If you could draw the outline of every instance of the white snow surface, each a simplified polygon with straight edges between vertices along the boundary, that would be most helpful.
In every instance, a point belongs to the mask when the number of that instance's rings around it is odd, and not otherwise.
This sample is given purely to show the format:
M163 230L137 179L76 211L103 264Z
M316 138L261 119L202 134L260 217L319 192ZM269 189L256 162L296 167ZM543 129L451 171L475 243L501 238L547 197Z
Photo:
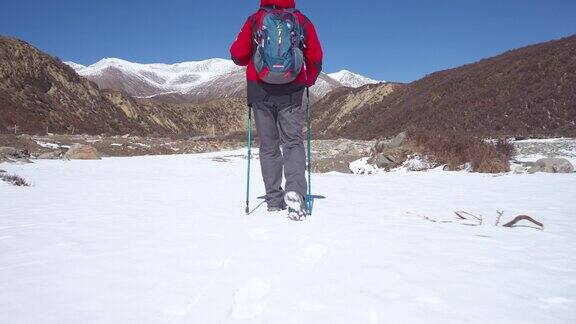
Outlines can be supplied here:
M383 82L385 81L379 81L372 79L366 77L349 71L344 69L338 72L327 74L332 78L336 80L345 86L350 87L356 88L368 84L374 84Z
M63 62L63 63L68 65L78 72L79 71L86 68L86 66L70 61L65 61L67 62Z
M336 174L314 175L313 191L328 198L316 201L314 215L302 223L289 221L283 213L268 214L263 206L250 216L244 215L245 164L241 151L192 155L118 158L106 158L100 161L40 161L25 165L0 164L0 169L23 176L34 185L28 188L14 187L0 181L0 323L576 323L576 174L486 175L461 172L396 172L366 176ZM504 211L503 222L525 213L546 224L544 231L525 227L509 229L492 225L497 210ZM452 215L458 209L486 217L482 226L465 226ZM252 208L263 191L257 160L253 165ZM453 222L430 222L426 218Z

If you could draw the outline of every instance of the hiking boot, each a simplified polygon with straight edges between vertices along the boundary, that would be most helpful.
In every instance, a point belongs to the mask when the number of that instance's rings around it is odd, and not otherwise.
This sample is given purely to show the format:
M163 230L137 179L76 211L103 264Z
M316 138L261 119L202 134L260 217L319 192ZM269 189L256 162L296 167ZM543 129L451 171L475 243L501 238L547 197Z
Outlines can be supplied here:
M301 221L306 218L307 215L305 207L305 202L303 196L296 192L291 191L286 193L284 197L286 204L288 208L288 217L292 220L297 221Z

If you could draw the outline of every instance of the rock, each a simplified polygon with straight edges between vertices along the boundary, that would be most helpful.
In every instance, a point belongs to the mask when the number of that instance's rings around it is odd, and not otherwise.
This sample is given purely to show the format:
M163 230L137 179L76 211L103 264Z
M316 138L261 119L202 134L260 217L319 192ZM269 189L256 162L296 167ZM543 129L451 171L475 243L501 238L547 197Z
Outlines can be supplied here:
M32 163L29 159L30 155L27 150L15 149L17 148L11 147L0 147L0 162L11 162Z
M443 171L465 171L472 172L472 164L468 162L466 163L458 166L454 166L446 165L443 167Z
M369 159L368 158L368 163L376 166L381 169L389 170L402 165L408 158L412 153L408 148L401 146L396 148L385 149L382 151L377 153L376 149L373 150L371 155Z
M389 170L402 165L411 153L405 146L407 134L403 132L394 137L394 138L377 142L372 148L370 152L370 156L367 163L381 169Z
M319 159L313 163L313 172L318 173L323 173L335 171L335 172L346 173L351 174L350 163L359 159L357 156L343 155L338 155L340 156L330 157Z
M393 138L392 139L380 141L376 143L372 150L373 154L373 155L402 146L406 140L407 136L406 132L401 132Z
M14 155L18 153L18 151L16 148L10 147L0 147L0 155L5 156Z
M56 160L61 158L62 156L62 151L60 150L55 150L57 151L53 151L40 154L37 158L37 159L52 160Z
M537 161L529 168L528 173L532 174L537 172L554 173L574 173L574 167L569 160L562 158L544 158Z
M339 139L337 140L316 140L312 142L313 150L313 172L324 173L333 171L343 173L352 173L350 167L350 163L364 157L368 156L373 143L364 141L354 141L346 139Z
M359 156L362 154L358 147L357 148L355 144L353 141L345 139L340 139L331 151L334 152L339 155L344 155Z
M401 132L389 141L388 146L391 148L395 148L399 147L403 144L407 137L407 133L405 132Z
M93 146L81 144L75 144L70 147L70 149L65 153L64 157L69 160L97 160L101 159L101 158L97 150Z
M368 160L368 164L374 165L380 169L386 169L388 170L398 165L393 159L389 157L382 153L381 153L369 158Z

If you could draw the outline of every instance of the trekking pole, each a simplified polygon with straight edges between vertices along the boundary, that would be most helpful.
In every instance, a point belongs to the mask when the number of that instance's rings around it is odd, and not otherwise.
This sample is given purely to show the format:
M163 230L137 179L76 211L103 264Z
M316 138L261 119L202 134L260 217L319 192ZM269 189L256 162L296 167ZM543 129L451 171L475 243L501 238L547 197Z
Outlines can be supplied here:
M252 113L251 108L252 107L248 106L248 133L247 138L248 136L247 152L248 150L247 157L247 169L246 192L246 206L245 213L248 215L250 212L249 204L250 186L250 179L251 159L251 155L252 133L251 135L252 127Z
M306 201L307 207L307 211L309 215L312 215L313 201L312 191L311 186L311 169L312 165L311 152L311 137L312 139L311 130L311 115L310 98L309 87L306 87L307 105L306 115L307 123L307 166L308 176L307 197Z

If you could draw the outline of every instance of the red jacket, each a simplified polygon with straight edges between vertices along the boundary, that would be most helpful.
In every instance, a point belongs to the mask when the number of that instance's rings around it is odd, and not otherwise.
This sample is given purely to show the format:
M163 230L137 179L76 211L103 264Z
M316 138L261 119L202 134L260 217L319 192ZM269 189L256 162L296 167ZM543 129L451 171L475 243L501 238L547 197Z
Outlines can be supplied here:
M305 67L293 83L311 86L315 83L317 78L321 71L323 54L320 42L317 36L315 28L311 21L301 13L296 14L304 31L305 38L303 51L305 59ZM248 82L261 83L256 70L252 61L253 51L253 32L252 28L254 19L259 20L264 13L263 9L258 11L249 17L243 26L238 36L230 48L231 58L238 65L243 66L247 66L246 74ZM261 0L261 7L270 6L275 6L279 8L295 8L295 0Z

